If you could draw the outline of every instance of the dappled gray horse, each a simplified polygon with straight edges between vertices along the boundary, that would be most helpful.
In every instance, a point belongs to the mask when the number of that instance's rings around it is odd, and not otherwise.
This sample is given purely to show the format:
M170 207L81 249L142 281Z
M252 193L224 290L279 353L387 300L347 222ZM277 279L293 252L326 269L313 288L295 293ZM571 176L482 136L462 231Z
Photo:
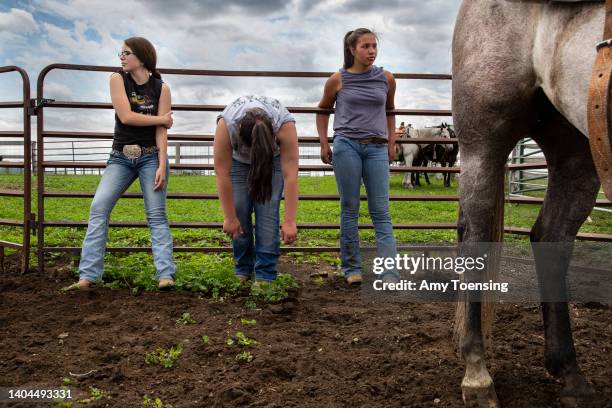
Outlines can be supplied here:
M403 139L412 138L450 138L450 134L447 126L434 127L428 128L414 128L409 125L404 131L404 133L399 137ZM421 165L422 160L420 160L419 153L426 147L430 145L428 144L405 143L400 145L401 150L405 166ZM403 184L404 188L413 188L413 174L408 172L404 173Z
M541 148L548 164L548 187L542 207L530 234L531 242L573 242L580 227L592 210L600 186L587 139L587 97L591 72L596 55L595 44L601 41L604 18L604 4L596 2L558 2L527 0L463 0L457 19L453 41L453 88L452 105L455 129L461 149L460 210L458 225L459 239L464 242L502 241L503 231L497 227L503 219L504 167L507 157L520 138L532 137ZM493 407L498 405L491 377L486 367L484 342L492 321L492 302L483 302L482 293L468 294L458 308L456 328L466 369L462 384L464 400L468 405ZM545 337L545 366L549 373L562 381L561 402L571 404L591 396L593 391L578 367L568 312L567 303L542 303ZM570 245L551 261L534 249L541 294L553 291L566 293L565 278L571 255Z

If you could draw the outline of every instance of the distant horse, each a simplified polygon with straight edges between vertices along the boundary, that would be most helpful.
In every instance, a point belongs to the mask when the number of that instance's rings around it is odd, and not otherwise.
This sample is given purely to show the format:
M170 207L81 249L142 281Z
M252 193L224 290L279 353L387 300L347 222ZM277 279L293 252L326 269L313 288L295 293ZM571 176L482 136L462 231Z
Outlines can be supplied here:
M421 152L423 148L429 146L429 144L405 143L400 144L399 144L401 152L400 156L403 160L405 166L409 167L414 166L422 166L423 163L428 164ZM401 139L416 138L420 139L427 138L436 138L445 137L450 138L450 134L447 127L415 128L409 125L404 131L400 138ZM413 173L404 173L404 178L402 185L406 188L411 188L415 185L420 185L420 183ZM429 185L429 179L426 172L424 177Z
M530 233L540 290L543 295L553 292L567 296L566 275L571 256L572 244L580 227L592 210L600 185L587 138L587 107L589 83L596 55L595 44L601 41L605 12L604 4L591 1L560 2L537 0L463 0L458 14L453 37L452 102L454 125L461 150L460 205L457 236L462 243L502 241L504 168L508 155L520 138L531 137L543 151L548 165L548 185L543 205ZM485 364L485 341L493 320L493 303L476 291L465 294L464 301L459 304L455 328L460 338L460 348L466 367L462 385L464 400L468 406L499 407L491 377ZM570 405L591 397L594 393L577 364L567 302L542 302L545 339L545 366L548 372L562 382L561 403ZM536 242L563 242L553 255L543 253ZM488 263L485 275L495 271L496 260Z
M425 143L412 146L418 146L418 149L412 147L409 152L415 152L412 166L419 167L428 167L429 163L446 163L447 150L452 149L453 144L433 144ZM450 128L445 122L439 126L417 129L412 129L407 137L424 138L450 138ZM411 173L407 173L404 178L404 185L406 188L406 181L408 175L411 178L407 179L411 181L412 185L420 186L420 172ZM428 173L424 172L425 179L428 185L430 184ZM403 146L410 146L410 144L404 144Z
M445 144L440 161L442 167L454 167L457 160L458 155L459 151L459 144ZM443 174L445 187L450 187L453 173L448 172ZM447 125L449 134L451 139L456 139L456 134L452 128Z

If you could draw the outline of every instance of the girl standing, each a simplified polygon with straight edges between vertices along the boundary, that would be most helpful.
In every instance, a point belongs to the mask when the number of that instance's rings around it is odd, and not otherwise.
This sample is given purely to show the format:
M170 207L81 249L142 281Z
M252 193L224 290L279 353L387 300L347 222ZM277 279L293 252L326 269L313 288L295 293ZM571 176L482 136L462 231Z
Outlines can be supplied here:
M362 28L347 32L344 38L344 66L327 80L319 107L329 109L335 107L333 148L333 155L327 139L329 114L317 114L316 122L320 141L322 162L333 165L341 202L341 226L340 230L341 266L348 284L361 284L361 256L359 244L358 223L360 200L360 187L362 179L366 189L369 210L375 229L378 257L396 257L396 247L389 210L389 164L394 157L395 116L386 114L386 110L394 108L395 80L391 73L373 64L377 55L377 37L371 30ZM397 277L397 271L387 271L384 275Z
M84 289L102 277L110 214L119 198L135 180L139 180L143 194L159 288L173 287L176 267L172 258L173 245L166 215L166 191L169 169L167 154L167 131L172 125L170 88L162 80L156 68L156 50L146 38L133 37L125 40L119 56L123 70L111 75L110 88L112 104L115 111L115 126L112 150L92 203L87 231L82 247L78 287Z

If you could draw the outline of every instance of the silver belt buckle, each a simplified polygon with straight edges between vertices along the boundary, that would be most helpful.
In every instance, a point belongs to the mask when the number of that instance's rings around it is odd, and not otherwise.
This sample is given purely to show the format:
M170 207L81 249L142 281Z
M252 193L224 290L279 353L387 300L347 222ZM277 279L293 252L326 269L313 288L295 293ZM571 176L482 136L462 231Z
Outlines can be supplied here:
M127 158L131 159L135 159L139 158L142 154L142 150L140 146L138 145L126 145L122 147L122 152Z

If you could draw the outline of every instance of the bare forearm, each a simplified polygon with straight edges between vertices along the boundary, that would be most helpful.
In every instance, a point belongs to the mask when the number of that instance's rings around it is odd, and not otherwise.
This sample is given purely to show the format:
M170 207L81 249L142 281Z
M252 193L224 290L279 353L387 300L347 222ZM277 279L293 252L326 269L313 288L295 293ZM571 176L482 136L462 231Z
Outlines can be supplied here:
M292 175L294 176L287 177L284 182L284 195L285 207L284 218L285 222L296 222L296 217L298 201L298 190L297 175Z
M395 141L395 125L396 127L395 115L391 115L387 117L388 137L388 142L392 145Z
M225 175L219 175L217 172L216 182L217 180L217 188L219 196L220 203L224 214L224 219L233 219L237 217L233 202L233 194L232 190L231 177L229 174Z
M316 117L316 123L318 135L319 135L320 142L321 146L328 145L328 134L327 136L329 121L329 115L317 114Z
M167 129L159 126L156 130L156 145L159 151L158 156L161 167L161 165L165 166L168 158L168 152L167 154L168 146Z
M120 117L121 122L126 125L135 126L155 126L162 125L163 121L162 116L152 115L147 115L134 112L130 111L125 114L123 118Z

